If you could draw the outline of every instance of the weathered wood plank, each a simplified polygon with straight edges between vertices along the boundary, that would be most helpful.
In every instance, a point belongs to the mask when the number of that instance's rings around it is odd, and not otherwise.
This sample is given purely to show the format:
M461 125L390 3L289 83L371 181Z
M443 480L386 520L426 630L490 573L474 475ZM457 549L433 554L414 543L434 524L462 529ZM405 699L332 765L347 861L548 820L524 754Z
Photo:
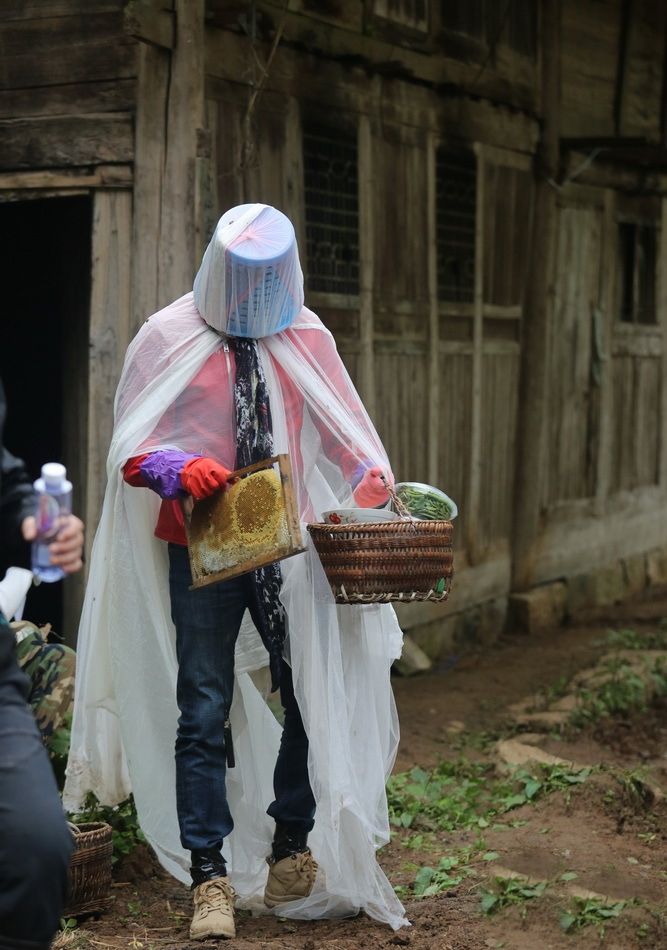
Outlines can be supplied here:
M136 42L123 33L121 11L117 12L9 22L0 25L0 89L24 88L130 78L136 75Z
M428 415L426 411L428 357L425 353L417 354L375 352L376 407L372 416L389 455L395 477L400 480L428 481Z
M549 393L547 418L548 438L544 502L550 504L564 500L593 496L594 482L599 425L597 397L592 388L591 369L594 309L599 306L601 238L601 214L597 209L575 208L560 208L557 258L554 276L554 293L549 332Z
M438 486L453 498L459 509L459 516L455 523L456 528L455 541L457 549L464 545L468 533L467 524L469 515L472 415L472 351L457 351L454 344L440 343L441 396L440 425L438 433L429 432L429 437L437 440L439 449L438 472Z
M392 79L382 76L382 115L387 122L413 126L422 132L429 127L441 134L442 128L455 129L458 136L472 140L482 139L490 145L504 146L509 140L517 151L533 152L538 134L538 125L535 119L504 106L482 99L447 98L424 86L415 85L404 79ZM274 57L268 88L316 104L318 109L329 106L335 109L359 112L372 112L378 109L376 99L369 96L368 72L347 62L343 70L340 63L281 46ZM207 94L222 99L227 93L227 83L248 85L248 40L227 30L206 29L206 68L208 88ZM269 44L258 44L262 55L266 55Z
M580 4L577 0L566 0L562 5L562 136L567 137L613 135L613 106L616 72L616 57L620 19L620 0L609 0L605 5L605 15L601 16L595 4Z
M2 9L2 20L8 22L14 20L35 20L82 14L117 13L121 10L126 0L3 0Z
M618 134L628 137L643 137L655 141L659 139L665 30L667 26L667 5L649 0L632 0L622 92L619 104L619 123Z
M131 115L103 113L99 115L44 117L29 119L0 120L0 170L32 169L132 162L134 148Z
M482 389L482 443L484 450L480 496L480 522L481 539L484 547L500 540L509 538L511 531L518 389L519 357L518 345L513 350L503 353L490 353L485 344L483 360Z
M0 119L17 118L26 118L36 116L134 111L136 92L136 81L132 78L109 81L100 81L0 91Z
M384 123L375 138L375 150L376 166L373 171L374 212L373 233L376 249L374 275L374 298L392 307L395 301L410 302L410 309L427 313L429 308L427 275L428 253L428 235L425 226L428 214L426 185L427 167L425 141L422 135L419 144L407 143L402 135L401 127L392 127L390 136L388 126ZM424 324L420 331L424 334L428 328Z
M262 0L256 5L266 16L266 32L273 34L279 22L284 22L285 38L289 43L313 50L330 59L342 58L349 61L350 57L374 67L384 75L405 77L411 80L425 81L437 86L453 83L464 89L474 89L475 94L500 99L516 107L531 110L537 105L534 83L535 67L526 57L507 56L507 52L501 48L497 50L493 65L482 71L471 70L468 63L445 55L434 56L395 41L405 39L405 29L391 30L383 37L380 31L362 33L341 28L331 23L320 22L312 17L285 10L284 3Z
M113 425L113 400L125 352L130 336L130 277L132 192L126 191L96 191L93 212L91 297L90 302L88 420L88 464L85 520L90 545L98 521L106 483L106 461Z
M631 491L658 483L661 435L660 422L661 418L662 358L623 356L613 358L613 413L612 468L611 491Z
M500 146L510 141L515 149L529 153L534 150L538 134L538 125L535 119L501 105L481 99L465 100L439 95L436 99L431 90L402 81L382 79L381 99L369 95L368 75L358 67L348 65L342 72L339 64L316 58L291 49L279 48L272 65L269 89L314 104L317 109L329 108L335 111L374 114L380 109L387 123L414 127L422 136L428 128L441 135L443 128L455 129L460 138ZM206 31L206 95L220 101L239 99L249 84L247 76L247 50L242 39L227 31Z

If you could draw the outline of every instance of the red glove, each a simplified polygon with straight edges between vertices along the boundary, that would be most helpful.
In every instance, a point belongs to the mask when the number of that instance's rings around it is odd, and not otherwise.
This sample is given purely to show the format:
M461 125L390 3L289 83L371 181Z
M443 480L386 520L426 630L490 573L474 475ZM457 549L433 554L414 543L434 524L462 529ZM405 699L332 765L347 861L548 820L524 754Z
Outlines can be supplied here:
M198 457L187 462L181 471L180 476L182 486L187 493L197 500L206 498L225 486L231 473L223 466L211 458L203 457Z
M355 489L353 493L356 504L360 507L377 507L386 503L389 499L389 495L384 484L381 477L383 470L378 467L366 470L366 471ZM384 473L388 481L392 483L391 477L388 473Z

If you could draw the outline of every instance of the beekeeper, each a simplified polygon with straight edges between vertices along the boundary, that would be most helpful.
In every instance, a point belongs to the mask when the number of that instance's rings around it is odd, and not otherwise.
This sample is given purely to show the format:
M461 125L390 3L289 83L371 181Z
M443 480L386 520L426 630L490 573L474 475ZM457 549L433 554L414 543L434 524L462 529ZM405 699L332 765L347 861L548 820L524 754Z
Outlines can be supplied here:
M362 910L396 928L406 923L400 903L376 861L375 850L389 838L385 782L394 760L399 732L388 672L401 647L401 633L391 606L337 607L312 545L303 554L225 582L192 591L182 509L184 498L200 499L224 488L232 471L282 452L290 455L302 524L320 519L324 510L347 505L380 505L388 499L380 474L391 472L385 451L323 324L303 303L303 281L293 227L281 211L254 203L231 209L220 219L190 293L148 319L128 349L116 399L105 502L93 552L79 638L76 698L65 797L66 807L77 808L90 790L105 804L115 804L133 792L142 829L165 867L195 890L191 937L235 936L233 908L278 908L280 915L301 918L350 915ZM285 711L282 730L251 674L267 665Z

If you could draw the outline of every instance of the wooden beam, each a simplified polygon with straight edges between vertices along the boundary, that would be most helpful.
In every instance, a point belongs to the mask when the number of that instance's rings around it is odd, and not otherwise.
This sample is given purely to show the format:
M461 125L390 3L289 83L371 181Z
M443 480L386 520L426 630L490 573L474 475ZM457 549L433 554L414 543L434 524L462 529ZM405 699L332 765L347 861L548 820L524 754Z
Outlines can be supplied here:
M514 484L512 546L512 581L514 589L524 589L534 582L534 549L540 533L546 417L548 409L547 372L547 353L550 312L550 285L554 256L557 222L556 190L551 183L558 178L561 86L560 68L561 56L561 5L559 0L541 0L541 112L543 117L542 138L535 164L535 195L529 265L527 269L522 337L517 435L517 452Z
M105 188L126 188L132 185L133 167L129 165L102 165L85 168L0 173L0 191L12 189L38 190L42 189L66 191L70 189Z
M52 168L114 163L128 163L133 161L134 153L132 115L104 113L97 115L55 116L25 119L0 120L0 170Z
M123 26L125 33L137 40L157 47L170 50L174 48L175 29L174 18L174 13L146 0L131 0L125 7L123 11Z

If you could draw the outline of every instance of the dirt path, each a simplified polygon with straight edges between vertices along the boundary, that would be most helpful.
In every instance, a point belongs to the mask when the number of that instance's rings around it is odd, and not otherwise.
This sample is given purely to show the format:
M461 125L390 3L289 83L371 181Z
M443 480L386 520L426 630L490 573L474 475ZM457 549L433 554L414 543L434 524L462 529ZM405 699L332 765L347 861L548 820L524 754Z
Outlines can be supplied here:
M393 681L403 731L396 772L418 769L410 778L397 779L389 795L396 820L402 823L380 861L401 895L413 927L396 933L363 917L346 921L297 922L239 915L236 946L242 950L349 950L406 946L418 950L526 950L600 947L622 950L667 948L667 806L667 703L661 698L636 711L597 716L591 712L577 731L562 725L555 728L518 723L511 709L519 704L540 711L562 704L573 676L608 655L615 643L608 629L635 631L622 637L636 650L666 637L658 622L667 615L667 601L656 601L538 637L507 636L499 645L478 655L451 656L430 674ZM81 921L79 927L59 939L74 950L131 947L141 950L183 950L200 945L187 941L190 892L162 874L149 854L141 849L116 867L113 909L97 921ZM510 739L514 752L529 743L556 759L547 766L527 765L512 774L504 773L497 741ZM605 703L637 688L616 662ZM650 682L663 683L660 664ZM483 899L492 912L481 912ZM427 893L416 898L415 887Z

